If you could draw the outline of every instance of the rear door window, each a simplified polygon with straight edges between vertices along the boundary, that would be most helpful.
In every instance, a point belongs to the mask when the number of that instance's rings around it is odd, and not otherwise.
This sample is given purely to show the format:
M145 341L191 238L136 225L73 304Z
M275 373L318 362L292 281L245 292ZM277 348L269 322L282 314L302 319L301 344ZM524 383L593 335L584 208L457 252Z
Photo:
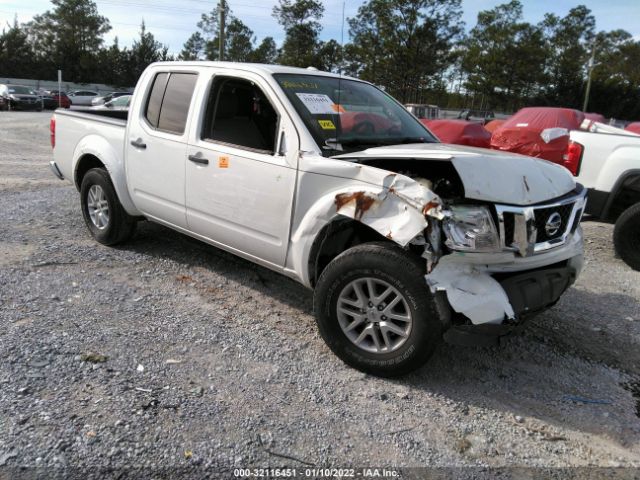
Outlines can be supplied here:
M169 78L162 103L158 124L158 129L180 135L184 133L188 113L197 78L196 74L172 73Z
M180 135L184 134L189 109L197 78L197 74L187 73L160 73L156 75L148 98L145 113L145 118L152 127L159 130Z
M159 73L155 77L151 91L148 98L145 115L146 119L153 128L157 128L160 110L169 75L168 73Z

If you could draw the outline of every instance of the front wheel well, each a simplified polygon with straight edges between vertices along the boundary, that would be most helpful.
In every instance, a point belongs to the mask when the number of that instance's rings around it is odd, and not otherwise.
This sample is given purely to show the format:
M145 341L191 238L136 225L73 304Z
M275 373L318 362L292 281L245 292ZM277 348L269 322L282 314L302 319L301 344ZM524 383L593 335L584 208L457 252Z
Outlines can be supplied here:
M320 232L316 237L312 246L308 261L309 277L310 282L313 288L323 271L333 259L348 249L361 244L372 242L382 242L395 243L372 228L362 223L346 217L338 217L324 226ZM414 253L408 250L409 255Z
M94 168L102 168L106 170L105 166L99 158L95 156L90 154L83 155L78 161L75 172L74 181L76 187L79 192L82 184L82 182L84 177L88 171Z

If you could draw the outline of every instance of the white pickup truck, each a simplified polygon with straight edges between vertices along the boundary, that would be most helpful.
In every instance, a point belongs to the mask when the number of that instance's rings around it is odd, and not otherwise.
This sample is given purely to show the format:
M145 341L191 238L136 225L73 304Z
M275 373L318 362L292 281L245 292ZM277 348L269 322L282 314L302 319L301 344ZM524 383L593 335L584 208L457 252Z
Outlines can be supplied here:
M615 222L614 234L613 238L616 251L622 260L636 270L640 270L640 135L597 122L590 122L587 119L580 130L571 131L567 153L564 159L564 165L576 176L576 180L589 189L586 213L606 221Z
M96 240L108 246L130 238L139 219L149 219L291 277L314 290L314 307L320 332L329 347L349 365L382 376L400 375L424 364L442 339L459 344L490 344L520 326L525 318L553 305L579 274L582 264L583 242L580 224L587 192L564 167L528 157L442 144L392 97L369 83L329 73L280 66L214 62L152 63L138 80L126 121L118 112L56 111L51 121L51 139L54 150L53 173L74 183L78 190L87 229Z

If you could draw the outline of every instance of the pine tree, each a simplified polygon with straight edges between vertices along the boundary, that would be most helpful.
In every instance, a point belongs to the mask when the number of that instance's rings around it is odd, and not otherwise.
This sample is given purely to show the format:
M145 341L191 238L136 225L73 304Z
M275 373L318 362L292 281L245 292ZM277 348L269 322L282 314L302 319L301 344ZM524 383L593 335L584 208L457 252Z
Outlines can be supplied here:
M98 61L97 56L103 44L103 37L111 28L108 19L98 14L96 3L90 0L50 0L55 9L34 17L32 21L27 24L27 29L30 42L39 66L39 75L43 78L54 78L58 69L62 69L66 79L77 82L88 82L94 80L98 68Z

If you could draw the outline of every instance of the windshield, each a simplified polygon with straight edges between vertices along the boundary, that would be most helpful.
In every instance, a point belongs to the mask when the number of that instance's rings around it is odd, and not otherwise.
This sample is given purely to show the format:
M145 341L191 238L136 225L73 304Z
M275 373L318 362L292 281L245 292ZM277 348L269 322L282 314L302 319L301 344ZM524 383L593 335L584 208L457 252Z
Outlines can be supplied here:
M378 146L406 143L430 143L438 141L425 127L390 96L371 85L363 82L332 77L290 74L274 74L275 78L326 156Z
M23 86L10 86L9 89L9 93L16 94L34 95L34 93L30 88Z

